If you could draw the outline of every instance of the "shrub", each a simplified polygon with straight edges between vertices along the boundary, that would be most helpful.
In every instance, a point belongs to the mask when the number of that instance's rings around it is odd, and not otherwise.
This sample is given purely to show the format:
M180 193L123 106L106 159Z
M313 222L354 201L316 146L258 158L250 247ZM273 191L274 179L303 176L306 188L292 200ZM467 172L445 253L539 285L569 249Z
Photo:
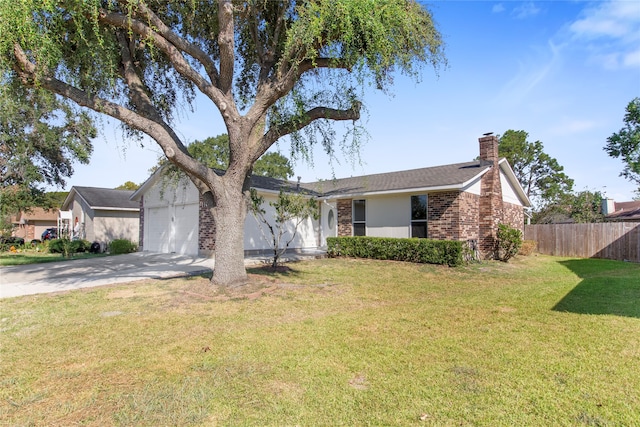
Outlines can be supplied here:
M86 252L90 247L90 242L83 240L71 240L64 238L58 239L53 239L49 241L48 245L48 249L50 253L62 253L66 257L68 257L75 253Z
M109 246L109 252L112 254L125 254L135 252L137 249L137 245L129 240L125 239L116 239L111 242Z
M459 241L453 241L411 238L412 239L367 237L361 236L352 237L335 237L327 238L328 256L342 256L411 262L437 264L453 266L461 265L463 261L462 254L464 245Z
M498 257L501 261L507 262L511 258L517 254L522 244L522 232L506 224L499 224L497 233Z
M537 246L537 242L533 240L523 240L522 245L519 251L518 250L518 255L528 256L530 255L536 250Z
M50 253L64 253L65 245L68 244L69 240L67 239L52 239L48 241L48 249Z

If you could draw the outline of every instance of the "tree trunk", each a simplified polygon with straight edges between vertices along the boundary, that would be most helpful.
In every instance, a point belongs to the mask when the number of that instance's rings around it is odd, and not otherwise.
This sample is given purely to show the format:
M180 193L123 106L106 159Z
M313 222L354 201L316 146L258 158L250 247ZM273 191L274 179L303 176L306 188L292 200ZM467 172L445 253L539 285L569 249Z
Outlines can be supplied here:
M216 193L216 204L212 211L216 227L215 256L215 264L211 281L213 284L230 287L247 283L247 276L244 261L244 226L247 208L241 185L237 187L230 182L225 182L224 189Z

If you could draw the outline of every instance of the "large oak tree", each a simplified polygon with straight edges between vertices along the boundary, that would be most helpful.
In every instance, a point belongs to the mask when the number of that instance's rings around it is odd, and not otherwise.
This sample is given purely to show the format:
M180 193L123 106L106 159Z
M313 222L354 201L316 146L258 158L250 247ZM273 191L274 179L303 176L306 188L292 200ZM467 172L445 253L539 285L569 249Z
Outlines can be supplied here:
M389 88L395 70L415 77L425 63L439 67L444 61L441 37L428 10L413 0L321 0L295 1L255 0L251 1L211 0L0 0L0 58L3 77L51 91L86 108L118 119L133 131L147 134L159 144L168 159L186 173L209 203L217 228L213 283L229 285L246 281L243 259L243 226L247 208L249 180L254 162L281 137L289 135L294 148L304 152L317 141L332 155L334 135L329 124L333 121L356 121L360 116L362 94L368 82L383 90ZM174 119L176 109L193 100L198 92L208 99L222 116L229 139L229 168L221 175L193 158L182 143Z

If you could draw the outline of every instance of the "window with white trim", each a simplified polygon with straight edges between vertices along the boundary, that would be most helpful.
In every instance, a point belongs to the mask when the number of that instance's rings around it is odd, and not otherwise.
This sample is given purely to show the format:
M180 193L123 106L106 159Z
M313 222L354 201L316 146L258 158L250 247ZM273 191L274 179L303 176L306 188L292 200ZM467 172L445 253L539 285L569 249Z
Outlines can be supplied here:
M415 196L411 196L411 237L418 238L427 238L427 195L417 195Z
M353 236L366 236L366 201L362 199L363 200L353 200L353 216L352 220L353 228Z

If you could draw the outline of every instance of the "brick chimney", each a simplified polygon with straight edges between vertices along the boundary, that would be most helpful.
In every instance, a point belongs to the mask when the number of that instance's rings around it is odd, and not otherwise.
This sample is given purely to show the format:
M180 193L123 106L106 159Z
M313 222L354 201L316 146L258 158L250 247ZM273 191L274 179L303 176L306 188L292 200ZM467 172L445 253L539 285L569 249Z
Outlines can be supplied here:
M489 166L490 170L481 177L481 192L479 204L479 249L481 256L487 259L492 259L496 257L496 237L498 226L503 220L503 208L502 193L499 168L498 163L498 138L490 133L479 138L480 156L480 162L481 166Z

